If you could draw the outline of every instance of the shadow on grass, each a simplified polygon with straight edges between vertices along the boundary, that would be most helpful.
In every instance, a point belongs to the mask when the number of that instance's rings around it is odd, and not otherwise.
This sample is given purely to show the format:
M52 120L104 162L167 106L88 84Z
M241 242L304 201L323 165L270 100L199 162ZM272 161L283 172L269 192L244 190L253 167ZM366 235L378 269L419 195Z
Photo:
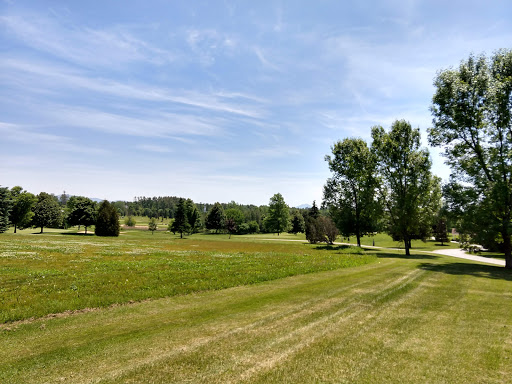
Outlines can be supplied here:
M377 253L378 258L397 258L413 260L426 260L431 259L429 260L439 259L439 257L434 255L426 254L418 254L414 253L408 256L403 253Z
M92 233L86 233L88 234L82 233L76 233L64 232L59 234L62 234L60 235L77 236L95 236L94 232Z
M347 245L318 245L313 249L320 250L327 250L332 251L339 250L343 250L351 248L355 248L355 247Z
M430 271L446 273L452 275L467 275L471 276L512 281L512 271L508 270L503 267L480 264L473 264L461 262L453 262L451 263L438 264L424 263L420 264L418 268Z

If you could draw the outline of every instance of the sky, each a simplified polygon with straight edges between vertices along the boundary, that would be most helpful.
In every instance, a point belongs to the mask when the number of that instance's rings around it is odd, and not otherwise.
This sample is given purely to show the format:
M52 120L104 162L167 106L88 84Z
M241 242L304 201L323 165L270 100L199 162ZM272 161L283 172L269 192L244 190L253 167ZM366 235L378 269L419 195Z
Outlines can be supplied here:
M432 84L437 71L455 67L472 53L490 55L499 48L512 48L512 4L508 1L340 1L336 0L188 1L94 1L32 1L0 0L0 185L10 187L19 185L31 192L65 193L104 199L132 201L137 196L181 196L205 203L236 201L243 204L266 205L273 194L281 193L290 207L322 200L323 187L330 174L325 158L334 143L347 137L360 137L370 142L371 127L379 124L387 130L396 119L405 119L422 132L423 146L427 146L427 130L431 125L430 105L434 89ZM439 149L431 149L433 172L447 180L450 171L444 164Z

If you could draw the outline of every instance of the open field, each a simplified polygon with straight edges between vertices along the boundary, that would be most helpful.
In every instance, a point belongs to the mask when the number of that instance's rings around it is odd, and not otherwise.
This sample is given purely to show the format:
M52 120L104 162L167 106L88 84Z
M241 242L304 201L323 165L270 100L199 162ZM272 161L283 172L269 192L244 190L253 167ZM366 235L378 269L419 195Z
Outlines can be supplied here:
M407 258L400 252L377 251L377 257L362 253L353 257L367 259L364 264L352 267L310 272L262 282L241 282L229 288L220 287L167 297L9 323L0 328L0 383L166 383L170 382L251 383L394 383L398 382L419 383L501 383L510 381L512 368L512 275L503 268L422 253ZM35 248L14 261L35 269L42 263L36 256L74 265L71 261L90 257L89 267L100 265L110 258L109 269L88 275L93 279L118 273L118 259L150 260L175 257L169 251L185 252L179 260L205 261L188 252L192 247L199 253L232 256L225 259L238 259L235 255L259 252L273 254L265 263L284 254L305 265L299 250L308 249L309 259L326 255L349 258L344 249L317 247L290 242L234 241L224 236L197 236L181 241L175 238L153 236L155 242L150 245L151 234L135 231L117 239L52 234L19 236L21 244L12 236L0 236L2 253L9 244ZM235 268L221 256L206 261L210 269ZM153 270L150 263L132 276L144 278L144 269ZM239 260L244 264L251 260L242 256ZM65 250L67 240L73 248Z
M4 234L0 238L0 323L90 307L103 307L114 304L190 293L200 291L222 289L239 285L246 285L290 276L365 264L375 260L375 256L355 248L329 249L321 245L269 243L229 240L227 235L210 236L196 235L182 240L168 233L156 232L153 236L150 232L132 230L117 238L105 238L68 233L60 234L53 232L41 235Z

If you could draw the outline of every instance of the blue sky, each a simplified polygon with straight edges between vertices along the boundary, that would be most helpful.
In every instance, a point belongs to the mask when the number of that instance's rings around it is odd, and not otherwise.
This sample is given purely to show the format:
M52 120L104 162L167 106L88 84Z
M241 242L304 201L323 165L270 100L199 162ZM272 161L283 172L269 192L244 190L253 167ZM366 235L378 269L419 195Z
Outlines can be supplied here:
M132 200L136 196L185 196L197 202L234 201L249 204L267 204L271 196L279 191L290 206L322 200L322 189L329 173L324 157L336 140L356 136L369 140L372 125L388 127L395 119L405 119L421 129L426 146L426 129L431 125L430 102L434 91L432 81L438 70L456 66L472 52L490 54L498 48L510 48L512 40L512 7L508 1L296 1L12 1L0 0L0 184L10 187L20 185L32 192L68 193L100 198ZM437 150L431 150L435 173L446 179L449 173Z

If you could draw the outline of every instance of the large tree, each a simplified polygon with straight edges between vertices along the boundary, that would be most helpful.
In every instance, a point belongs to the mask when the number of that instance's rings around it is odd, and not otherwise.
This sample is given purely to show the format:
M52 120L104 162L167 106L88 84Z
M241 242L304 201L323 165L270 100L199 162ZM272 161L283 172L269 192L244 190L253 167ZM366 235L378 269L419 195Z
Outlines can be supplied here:
M22 187L16 186L11 189L11 195L13 202L12 209L10 215L10 221L14 226L14 233L16 233L18 228L21 229L28 227L30 225L32 218L34 214L32 210L37 200L36 196L31 193L24 191Z
M512 50L500 50L490 57L470 55L468 59L461 62L458 68L451 68L440 72L435 79L434 84L436 90L432 102L433 126L429 131L429 141L431 145L443 147L446 161L451 167L451 191L457 192L449 198L456 199L467 199L465 207L460 205L463 223L473 234L487 233L487 237L500 244L505 254L506 268L512 269L512 246L511 242L512 230Z
M377 231L378 206L375 198L378 181L376 174L376 157L370 150L364 140L356 138L347 138L342 141L338 141L332 148L332 156L326 156L325 158L333 175L328 179L324 189L324 205L328 207L331 215L341 233L344 237L357 236L357 246L361 247L361 236Z
M200 230L201 226L201 217L196 205L191 199L187 199L185 203L186 213L188 223L190 227L190 232L194 233Z
M96 203L89 198L80 196L75 199L71 209L68 215L68 224L71 226L80 225L84 226L85 230L85 234L87 234L87 227L95 224L96 220Z
M383 203L387 221L387 231L395 240L404 241L406 255L410 255L411 239L416 238L425 239L431 230L435 215L440 207L440 179L431 174L431 162L428 150L420 147L420 134L419 129L413 129L408 122L402 120L393 122L390 132L386 132L382 127L372 127L372 149L377 156L379 176L382 180L379 184L379 200Z
M264 220L264 226L267 231L277 233L278 235L282 232L284 232L288 229L290 224L289 217L289 208L285 202L283 197L279 192L270 198L269 205L268 213Z
M99 206L96 218L95 229L95 234L98 236L119 236L120 228L119 219L119 215L117 210L113 204L106 200L104 200Z
M9 189L5 187L0 187L0 234L8 230L9 224L9 215L12 206L12 202Z
M216 202L210 210L207 215L205 221L205 225L207 229L213 229L217 232L223 229L225 224L225 215L224 210L222 206L219 202Z
M43 233L43 228L46 227L59 226L62 221L62 213L61 208L58 201L55 196L49 194L42 191L37 197L37 201L35 205L33 210L34 214L32 221L32 225L35 227L40 227L41 229L40 233Z

